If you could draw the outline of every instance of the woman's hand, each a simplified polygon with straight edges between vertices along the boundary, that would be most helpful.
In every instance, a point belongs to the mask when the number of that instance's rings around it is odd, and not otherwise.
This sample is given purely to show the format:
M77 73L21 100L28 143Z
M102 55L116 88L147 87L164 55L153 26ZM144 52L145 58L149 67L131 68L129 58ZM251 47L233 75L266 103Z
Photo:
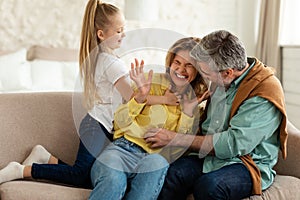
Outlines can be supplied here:
M193 116L193 114L195 107L203 101L207 99L208 98L210 94L209 91L206 91L202 96L198 98L197 96L196 98L189 100L191 99L188 99L187 95L184 95L182 103L183 111L185 114L191 117Z
M211 92L212 91L209 90L205 91L201 97L197 99L199 104L203 101L208 99L211 94Z
M133 63L131 63L130 77L135 83L137 85L138 91L135 95L134 97L135 99L138 103L144 103L150 91L151 87L153 72L153 70L150 70L148 75L148 79L146 79L143 69L144 65L144 61L142 60L139 64L139 62L136 58L135 60L135 64Z
M181 100L181 95L177 95L179 94L175 92L175 93L171 91L171 85L166 91L164 95L165 100L164 104L168 105L175 106L179 105Z

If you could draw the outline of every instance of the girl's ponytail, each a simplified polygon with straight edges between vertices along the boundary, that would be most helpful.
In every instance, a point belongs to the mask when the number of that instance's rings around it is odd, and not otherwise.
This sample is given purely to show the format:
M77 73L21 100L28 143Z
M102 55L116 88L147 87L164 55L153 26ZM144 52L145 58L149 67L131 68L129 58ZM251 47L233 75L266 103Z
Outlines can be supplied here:
M80 75L83 82L84 96L84 103L87 109L90 110L94 103L96 91L95 80L94 82L95 70L96 60L98 52L98 47L97 36L95 28L95 18L98 5L99 1L97 0L90 0L86 6L86 7L82 24L81 36L80 45L79 57Z
M114 15L119 12L119 9L113 5L105 3L103 3L99 0L89 0L86 7L82 24L79 57L80 75L83 83L84 95L84 102L85 106L89 111L94 105L94 101L101 100L100 97L97 93L95 82L95 72L98 53L100 52L100 44L101 42L97 35L97 31L101 30L105 31L111 24L110 17Z

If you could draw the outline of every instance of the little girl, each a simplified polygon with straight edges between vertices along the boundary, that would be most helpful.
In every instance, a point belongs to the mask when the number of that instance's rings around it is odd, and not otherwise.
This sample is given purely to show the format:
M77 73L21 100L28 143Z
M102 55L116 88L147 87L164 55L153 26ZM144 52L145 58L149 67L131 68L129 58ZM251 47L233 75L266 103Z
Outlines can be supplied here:
M112 103L112 91L115 86L120 92L119 103L123 97L127 102L132 94L129 82L126 78L128 71L122 62L113 54L113 50L120 47L124 35L124 17L118 8L110 4L102 3L97 0L89 0L86 7L82 27L80 49L79 59L80 67L80 73L83 84L84 96L84 102L88 112L81 122L79 130L80 142L76 160L73 166L68 165L50 154L45 148L40 145L35 146L31 153L23 163L12 162L6 167L0 171L0 183L20 178L31 177L35 179L46 179L82 187L91 187L90 178L90 169L95 159L95 157L100 151L107 139L112 140L112 134L110 133L112 128L112 117L114 110Z
M147 144L144 139L144 135L147 129L154 126L189 134L195 133L194 124L196 118L199 113L195 108L208 94L204 81L199 73L194 66L196 63L189 55L189 53L199 40L195 38L190 37L178 40L169 50L166 59L166 64L167 68L166 73L160 74L154 74L150 71L147 80L144 76L143 71L143 66L133 65L130 74L131 79L137 84L137 91L132 99L126 104L121 105L116 111L114 119L114 128L115 130L113 143L107 146L94 163L91 171L91 175L94 188L90 196L90 200L103 199L157 199L159 193L163 184L165 175L168 168L168 159L162 149L152 149L151 144ZM156 95L161 96L165 94L171 84L172 89L177 96L182 96L178 105L147 105L148 95Z
M45 148L40 145L35 146L30 154L22 164L15 162L9 163L4 169L0 170L0 184L7 181L29 177L36 179L45 179L87 188L91 188L90 173L91 167L99 153L108 142L112 141L113 115L117 107L123 100L128 101L131 97L133 93L128 75L128 69L120 59L114 54L114 50L120 47L124 35L124 17L118 8L111 4L103 3L98 0L89 0L86 7L82 27L79 59L81 79L83 83L83 95L84 103L89 113L82 119L79 127L80 143L75 163L71 166L67 164L50 154Z

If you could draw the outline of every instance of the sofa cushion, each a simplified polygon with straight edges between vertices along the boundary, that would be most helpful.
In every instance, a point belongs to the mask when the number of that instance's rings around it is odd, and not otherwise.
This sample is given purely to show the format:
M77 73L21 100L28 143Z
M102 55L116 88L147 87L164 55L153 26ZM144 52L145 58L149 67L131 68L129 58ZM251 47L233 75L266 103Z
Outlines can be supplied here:
M38 45L34 45L29 48L27 52L27 60L31 61L37 59L47 60L58 61L62 61L73 62L78 61L78 50L74 49L62 48L57 48L42 46Z
M69 200L67 199L74 200L84 200L88 199L91 190L66 186L62 185L58 185L49 183L32 181L13 181L4 183L0 187L0 200L14 200L18 199L19 200L23 199L38 200Z
M278 157L278 162L274 168L277 173L277 174L284 175L294 176L300 178L300 169L299 165L300 161L300 157L298 153L299 152L300 136L300 132L294 125L289 122L288 122L287 126L288 132L288 143L287 154L287 158L284 160L280 154Z
M12 161L22 162L28 155L35 144L42 144L52 153L59 156L63 160L68 163L73 163L75 159L79 141L77 131L79 123L86 113L82 107L81 95L74 93L57 93L48 93L0 94L0 111L5 114L0 115L0 121L4 122L0 125L0 139L1 143L0 160L0 169ZM274 184L260 196L253 196L246 199L252 199L256 200L261 199L300 199L300 179L299 157L300 131L288 126L289 137L288 142L288 156L287 160L279 160L276 171L280 174L276 176ZM29 181L12 181L0 185L0 200L13 199L74 199L85 199L89 196L90 190L71 187L62 185Z
M0 94L0 110L2 114L0 117L1 124L0 129L1 152L0 150L0 170L12 161L23 162L35 145L40 144L46 148L50 152L65 162L71 164L74 162L79 144L79 138L77 132L77 128L74 123L76 117L76 123L80 122L82 115L78 116L79 108L74 109L72 98L73 94L71 93L60 92L56 93L30 93Z
M24 199L39 200L39 199L48 200L62 199L66 200L70 199L75 200L82 200L87 199L91 191L91 190L60 185L42 182L30 181L13 181L2 184L0 187L0 200L20 199ZM262 196L255 195L243 200L279 200L286 199L293 200L300 199L300 193L298 192L300 189L300 179L290 176L277 175L274 182L270 188L263 192ZM194 198L190 195L187 200L191 200Z
M26 61L26 50L27 49L24 48L20 49L20 50L3 55L0 55L0 92L9 92L21 90L26 90L30 88L32 84L31 77L31 71L29 62Z
M252 196L249 198L243 199L245 200L249 199L250 200L284 200L282 199L296 200L300 199L300 192L299 194L300 188L300 179L295 177L289 176L277 175L273 184L267 190L263 191L262 195L260 196L258 195Z

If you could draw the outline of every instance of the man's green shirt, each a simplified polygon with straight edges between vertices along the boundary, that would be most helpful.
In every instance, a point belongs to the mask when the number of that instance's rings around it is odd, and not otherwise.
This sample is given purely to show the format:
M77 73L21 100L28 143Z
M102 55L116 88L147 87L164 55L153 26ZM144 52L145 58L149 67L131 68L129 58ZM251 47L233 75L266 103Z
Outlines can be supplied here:
M239 163L243 163L237 156L248 154L250 153L254 161L261 172L262 180L262 188L263 190L270 186L273 181L276 172L272 168L277 162L280 143L279 140L279 124L280 126L282 116L279 110L269 101L259 96L253 97L244 101L239 108L237 113L230 119L230 114L231 106L241 81L243 80L255 63L250 63L251 65L245 73L233 82L227 90L219 86L213 95L212 95L210 104L207 113L208 118L202 123L202 134L213 134L213 139L215 154L215 156L206 156L204 161L203 172L206 173L213 171L230 164Z

